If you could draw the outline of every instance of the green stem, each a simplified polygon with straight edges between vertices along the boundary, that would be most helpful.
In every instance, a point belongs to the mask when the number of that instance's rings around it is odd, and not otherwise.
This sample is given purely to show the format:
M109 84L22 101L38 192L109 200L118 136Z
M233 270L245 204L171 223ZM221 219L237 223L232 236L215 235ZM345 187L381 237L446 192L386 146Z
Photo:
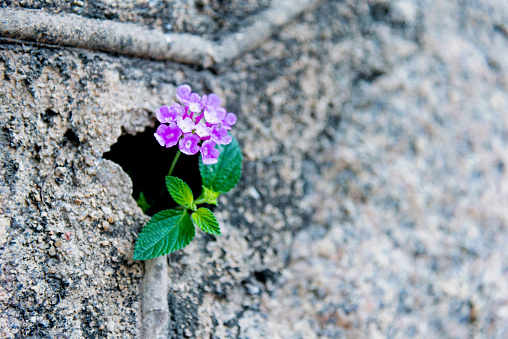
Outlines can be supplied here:
M206 202L205 199L198 199L194 201L195 206L196 205L201 204Z
M182 151L178 150L174 158L168 173L168 176L171 176L175 166L181 153L181 152Z

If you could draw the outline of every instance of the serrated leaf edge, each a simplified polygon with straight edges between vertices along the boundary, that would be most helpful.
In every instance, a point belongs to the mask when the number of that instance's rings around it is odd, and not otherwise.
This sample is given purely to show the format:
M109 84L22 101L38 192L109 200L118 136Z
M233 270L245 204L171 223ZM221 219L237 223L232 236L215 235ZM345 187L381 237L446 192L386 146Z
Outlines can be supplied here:
M171 197L176 203L194 210L195 209L194 198L192 192L192 191L186 182L179 178L174 176L166 176L165 178L165 182L167 190ZM189 193L192 200L192 201L189 202L185 201L185 204L182 205L181 203L176 200L172 193L170 189L170 187L168 187L168 178L173 178L177 180L174 180L180 184L183 184L184 190L188 192L184 193Z
M166 252L156 256L154 256L155 246L158 243L164 239L162 236L158 241L157 240L151 248L151 251L149 255L145 255L149 251L142 251L138 246L139 237L144 233L146 227L152 224L170 218L166 218L159 220L151 222L157 215L166 212L173 211L177 213L176 215L182 213L172 230L187 216L190 220L192 225L194 226L194 223L188 212L186 210L180 211L170 209L159 212L152 217L143 227L138 237L135 247L133 255L133 260L146 260L155 258L164 255L168 254L185 247L191 242L195 235L195 230L188 242L184 241L181 247L175 249L175 246L178 240L178 236L176 236L174 240L170 246L163 246L170 249ZM166 239L163 241L167 241L167 236L170 231L164 235Z
M210 234L214 235L221 236L220 225L218 221L212 211L204 207L201 207L191 215L191 219L193 222L193 224L200 228L203 231ZM201 227L201 224L197 221L195 220L194 216L196 213L198 217L199 215L200 217L199 210L205 210L210 213L213 217L214 221L215 220L218 231L217 232L219 233L213 233L209 232ZM200 220L203 220L203 218L200 218ZM212 229L214 228L210 227L208 228Z
M238 141L234 136L232 142L232 143L236 143L239 147L235 150L237 151L240 158L240 169L238 174L238 178L235 184L229 190L225 191L219 191L222 193L226 193L232 190L238 183L241 177L242 173L242 167L243 158L241 150ZM215 173L213 173L212 186L205 186L213 190L213 183L214 183L217 176L220 171L215 171ZM219 162L213 165L216 166L220 167L224 161L225 157L219 157ZM204 187L204 177L201 171L201 167L206 168L207 165L201 164L200 162L200 172ZM222 145L223 148L225 148L231 144L227 144L229 145ZM202 156L201 158L200 157L202 163Z

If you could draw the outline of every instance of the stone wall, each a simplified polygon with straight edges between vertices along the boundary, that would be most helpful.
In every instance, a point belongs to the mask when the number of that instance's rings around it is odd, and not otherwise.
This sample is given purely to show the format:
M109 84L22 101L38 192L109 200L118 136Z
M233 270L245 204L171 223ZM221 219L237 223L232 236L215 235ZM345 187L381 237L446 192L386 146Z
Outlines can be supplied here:
M275 20L268 41L250 46L225 62L212 58L203 64L127 56L88 49L8 38L0 39L0 332L2 337L63 338L289 338L462 337L502 338L508 335L508 137L508 6L502 0L449 2L445 1L330 1L312 3L279 27ZM124 133L133 135L155 125L154 109L172 101L176 85L188 82L196 91L218 93L239 119L234 132L244 150L244 174L236 190L221 197L217 213L224 236L217 238L199 232L189 247L168 256L145 263L132 262L133 244L142 225L147 219L132 197L132 181L120 166L103 157ZM257 26L252 18L276 19L262 14L273 8L282 9L287 1L224 1L183 1L73 2L51 1L42 13L128 24L162 33L199 35L207 41L226 41L231 34ZM1 11L16 9L30 13L44 5L40 1L13 2Z

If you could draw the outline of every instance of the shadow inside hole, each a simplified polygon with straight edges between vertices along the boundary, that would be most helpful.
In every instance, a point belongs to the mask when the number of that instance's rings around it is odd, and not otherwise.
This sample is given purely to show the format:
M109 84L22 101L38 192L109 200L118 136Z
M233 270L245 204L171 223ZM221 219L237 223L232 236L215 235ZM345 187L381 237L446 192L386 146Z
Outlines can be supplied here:
M136 134L135 136L126 134L120 137L117 143L112 146L110 152L104 153L104 158L111 160L120 165L127 174L131 177L133 184L133 198L139 202L140 194L143 193L146 202L151 206L145 210L145 214L152 216L158 212L176 206L176 204L169 195L165 186L165 179L178 148L176 145L170 148L161 147L154 136L157 127L153 128L147 128L144 132ZM172 175L180 178L188 184L193 192L195 199L201 192L201 179L198 165L199 157L199 153L192 156L181 154Z

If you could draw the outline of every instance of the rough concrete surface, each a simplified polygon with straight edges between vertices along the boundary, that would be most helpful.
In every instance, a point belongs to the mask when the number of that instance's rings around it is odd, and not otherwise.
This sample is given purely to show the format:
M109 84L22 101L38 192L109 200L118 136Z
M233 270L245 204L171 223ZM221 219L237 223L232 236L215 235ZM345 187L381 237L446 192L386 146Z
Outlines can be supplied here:
M223 34L222 38L216 42L201 36L185 33L164 33L156 29L147 29L136 23L126 23L109 20L100 20L67 13L60 14L50 13L43 10L27 10L23 8L3 8L0 12L0 35L7 42L14 43L27 42L100 51L136 57L177 62L209 68L219 63L229 62L258 47L282 27L304 12L314 9L320 0L275 0L270 7L251 17L246 24L235 32Z
M234 32L253 16L268 8L272 0L165 0L106 0L84 1L79 0L73 1L49 0L13 0L4 2L4 6L12 8L20 8L57 14L71 13L80 15L86 18L109 20L117 22L134 23L146 28L150 28L167 33L190 33L214 39L218 39L227 32Z
M255 51L211 70L77 49L6 43L0 45L0 331L2 337L61 338L399 338L502 338L508 337L508 38L508 4L503 0L423 1L342 1L323 1L316 9L303 14ZM147 265L132 261L133 244L140 228L147 218L133 200L131 178L116 164L102 157L122 134L136 134L155 124L154 110L163 103L171 103L176 85L188 83L199 92L217 92L239 119L234 132L244 149L244 172L238 188L221 197L217 213L224 236L216 238L199 232L189 247ZM196 22L201 6L213 6L214 1L188 1L180 22ZM250 9L234 11L239 2L229 1L223 8L240 26L249 19ZM125 22L141 23L115 2L103 2ZM248 1L254 11L271 3ZM158 278L164 281L156 294L150 288ZM29 7L33 2L12 2L11 7ZM52 12L65 6L56 0ZM182 1L169 1L175 7Z

